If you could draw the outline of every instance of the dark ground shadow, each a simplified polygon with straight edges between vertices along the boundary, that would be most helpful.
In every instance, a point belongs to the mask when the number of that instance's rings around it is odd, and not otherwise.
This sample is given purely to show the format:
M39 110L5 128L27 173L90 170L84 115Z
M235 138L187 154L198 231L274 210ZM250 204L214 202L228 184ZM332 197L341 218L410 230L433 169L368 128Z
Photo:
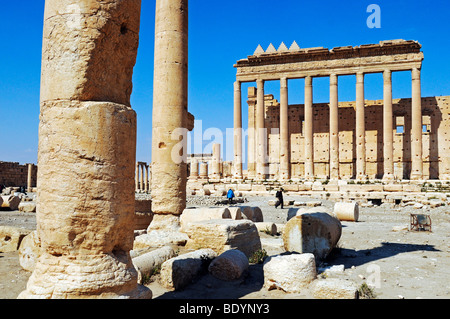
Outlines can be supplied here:
M238 299L248 294L261 290L264 282L263 265L261 264L251 264L246 272L239 279L232 281L224 281L216 278L209 274L205 274L193 283L182 290L168 292L154 299L158 300L183 299Z
M394 256L403 253L418 251L426 251L439 252L440 250L436 249L434 245L414 244L405 244L386 242L382 242L381 246L370 249L357 250L344 248L335 248L324 262L336 264L343 264L345 268L349 268L353 266L358 266L378 260Z

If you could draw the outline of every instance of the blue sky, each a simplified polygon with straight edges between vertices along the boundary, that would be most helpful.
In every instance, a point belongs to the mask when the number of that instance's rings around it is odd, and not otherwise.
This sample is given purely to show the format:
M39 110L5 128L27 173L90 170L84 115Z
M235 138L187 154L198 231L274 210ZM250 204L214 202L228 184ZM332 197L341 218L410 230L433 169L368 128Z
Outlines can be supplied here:
M190 0L189 7L189 110L201 123L203 130L213 127L224 131L233 126L233 84L236 72L232 65L238 60L251 55L260 43L265 50L271 42L277 48L283 41L288 47L295 40L301 48L322 46L330 49L337 46L368 44L391 39L417 40L422 44L425 57L422 72L422 96L450 95L450 40L450 0L415 1L391 0L330 0L314 1L292 0L229 0L225 1L209 0ZM3 22L0 56L0 161L13 161L23 163L37 163L40 69L44 0L28 0L24 1L3 1L0 16ZM131 102L138 115L137 160L151 162L151 123L153 87L154 17L154 0L142 0L140 44L133 80L134 86ZM393 74L393 98L411 97L411 75L407 71ZM382 99L382 77L378 74L366 76L366 99ZM355 97L355 79L351 76L339 78L339 101L353 101ZM314 102L329 102L328 79L314 79ZM289 81L289 104L303 103L303 80ZM369 15L366 8L371 4L378 4L381 10L381 29L370 29L366 22ZM273 93L279 99L279 82L268 82L266 86L266 93ZM201 150L208 153L210 141L206 140L200 145L192 146L191 151ZM244 127L247 120L245 93L243 97ZM251 84L243 84L244 93Z

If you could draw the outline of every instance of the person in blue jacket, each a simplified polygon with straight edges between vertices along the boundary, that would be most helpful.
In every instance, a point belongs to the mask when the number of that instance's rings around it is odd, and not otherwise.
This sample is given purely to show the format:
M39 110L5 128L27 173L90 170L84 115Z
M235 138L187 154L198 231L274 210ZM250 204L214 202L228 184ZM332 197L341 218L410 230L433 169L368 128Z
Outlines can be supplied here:
M235 197L234 193L232 189L229 189L227 193L228 202L231 204L233 200L234 196Z

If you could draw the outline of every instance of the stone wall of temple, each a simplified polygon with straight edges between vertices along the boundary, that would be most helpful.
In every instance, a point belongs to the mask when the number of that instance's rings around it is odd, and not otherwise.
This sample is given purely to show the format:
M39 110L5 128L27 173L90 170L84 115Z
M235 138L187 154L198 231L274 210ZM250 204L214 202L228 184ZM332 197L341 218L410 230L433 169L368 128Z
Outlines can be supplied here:
M448 179L450 175L450 96L422 97L423 131L422 135L423 147L423 165L424 179ZM394 174L397 179L409 179L411 170L411 98L393 99L394 129ZM366 171L369 178L381 178L383 174L383 100L370 101L366 100L365 105L366 145ZM340 178L354 178L356 169L355 116L355 110L356 102L339 102L339 166ZM320 103L313 105L314 166L314 174L316 178L327 178L329 174L329 164L330 160L329 149L329 103ZM304 105L289 105L289 123L291 166L291 178L303 178L304 174ZM265 126L268 130L267 140L270 178L276 179L279 175L279 126L280 103L269 93L265 98ZM256 95L249 95L249 128L253 126L256 106Z

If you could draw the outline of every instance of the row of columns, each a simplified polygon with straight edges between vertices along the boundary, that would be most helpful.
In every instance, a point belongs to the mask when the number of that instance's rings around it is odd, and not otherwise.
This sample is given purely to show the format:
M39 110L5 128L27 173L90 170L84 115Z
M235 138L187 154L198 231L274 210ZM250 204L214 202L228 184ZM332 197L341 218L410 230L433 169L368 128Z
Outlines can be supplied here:
M421 77L419 68L412 68L412 126L411 137L412 162L411 179L423 179L422 140ZM394 180L393 142L392 74L392 70L384 70L383 75L384 106L383 111L383 139L384 173L383 180ZM356 178L360 180L367 178L366 169L365 107L365 100L364 73L359 71L356 75L356 121L355 125L356 145ZM339 121L338 74L330 74L329 144L330 168L329 176L331 180L339 180ZM287 77L281 77L280 83L280 180L287 180L291 179L290 164L290 144L288 110L288 81ZM255 178L261 180L265 178L267 165L267 134L264 125L265 110L264 105L264 80L256 79L257 87L256 118L255 122L256 134L256 174ZM304 155L305 179L314 179L313 93L313 76L305 76L304 128L304 136L305 142ZM234 153L234 178L243 179L242 162L242 119L241 82L237 81L234 86L234 130L235 134Z
M148 164L144 162L136 162L135 183L135 188L136 192L141 191L145 192L149 192L150 188L150 168Z

